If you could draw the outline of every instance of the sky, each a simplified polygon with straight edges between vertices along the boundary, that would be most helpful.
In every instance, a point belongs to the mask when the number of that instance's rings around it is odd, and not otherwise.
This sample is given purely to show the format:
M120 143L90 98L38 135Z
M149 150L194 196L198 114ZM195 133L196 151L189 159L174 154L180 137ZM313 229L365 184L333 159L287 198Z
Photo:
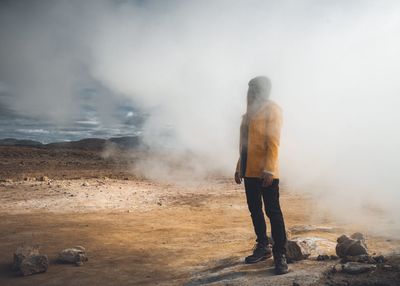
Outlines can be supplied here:
M43 141L68 140L91 136L98 137L141 134L148 145L157 150L165 148L190 151L201 158L197 170L218 169L229 175L233 170L238 156L239 123L245 108L247 83L253 76L266 75L272 79L272 99L282 106L284 114L281 150L281 179L291 190L313 193L323 207L333 205L345 210L337 213L339 219L353 218L363 223L377 217L366 214L365 209L382 209L387 212L387 222L390 226L398 215L399 161L400 130L397 125L400 120L400 82L397 77L400 73L400 3L396 1L332 1L326 0L284 1L73 1L0 1L0 137L27 137ZM400 226L395 223L390 232L400 235Z

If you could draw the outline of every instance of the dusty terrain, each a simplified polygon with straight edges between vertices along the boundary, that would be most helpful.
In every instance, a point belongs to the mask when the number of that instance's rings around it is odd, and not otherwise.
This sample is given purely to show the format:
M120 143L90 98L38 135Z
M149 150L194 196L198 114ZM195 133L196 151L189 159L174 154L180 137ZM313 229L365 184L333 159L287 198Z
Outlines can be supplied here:
M329 269L339 261L316 262L315 252L310 259L290 265L292 272L283 276L273 276L273 260L268 260L255 265L243 265L243 257L249 253L253 245L253 233L242 187L234 184L230 178L220 178L188 183L170 183L149 181L135 177L130 171L133 158L121 155L120 160L106 159L98 152L75 150L49 150L26 147L9 147L0 147L0 253L0 285L296 285L389 285L400 285L399 270L395 267L391 271L379 269L372 273L359 275L329 274ZM282 182L281 199L287 225L292 237L310 237L321 241L321 253L333 254L333 248L336 238L341 234L364 230L358 226L338 225L316 207L312 197L290 192ZM13 251L22 243L39 244L42 252L47 254L52 262L47 273L20 278L11 269ZM366 233L367 243L371 253L390 255L390 263L398 266L400 242L387 237L376 237ZM83 245L88 251L89 261L81 267L56 263L57 254L62 248ZM49 176L42 181L33 180L42 176Z

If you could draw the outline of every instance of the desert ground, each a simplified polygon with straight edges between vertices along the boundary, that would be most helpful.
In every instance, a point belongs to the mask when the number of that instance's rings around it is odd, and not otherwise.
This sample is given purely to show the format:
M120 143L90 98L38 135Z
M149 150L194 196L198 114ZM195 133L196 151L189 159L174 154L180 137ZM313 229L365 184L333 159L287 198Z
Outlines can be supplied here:
M289 236L314 239L318 246L315 251L308 259L290 264L291 273L281 276L274 276L272 259L253 265L244 265L243 260L250 252L254 243L254 236L242 185L236 185L231 178L215 177L190 182L149 180L135 175L131 168L137 157L123 154L110 158L97 151L70 149L54 149L14 146L0 146L0 277L0 285L400 285L399 259L400 241L389 237L372 235L360 226L337 224L327 213L321 212L311 196L292 192L282 181L281 200ZM317 254L333 254L337 236L359 231L365 234L370 253L386 255L389 267L364 274L354 275L340 273L332 274L331 270L338 260L316 261ZM26 277L22 277L11 270L14 250L23 243L40 245L41 251L49 256L50 266L47 272ZM56 263L59 250L78 245L85 246L89 259L83 266Z

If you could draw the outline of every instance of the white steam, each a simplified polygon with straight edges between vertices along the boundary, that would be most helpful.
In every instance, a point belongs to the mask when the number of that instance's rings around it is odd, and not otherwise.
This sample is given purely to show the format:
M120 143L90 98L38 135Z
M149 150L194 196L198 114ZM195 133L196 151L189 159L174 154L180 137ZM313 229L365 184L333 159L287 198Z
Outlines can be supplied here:
M18 5L6 1L1 7L0 86L6 87L13 95L6 103L17 111L59 118L73 114L77 103L76 90L86 81L94 81L111 90L115 97L128 97L150 113L144 132L146 141L153 147L172 146L174 150L188 150L201 159L200 170L217 169L229 174L233 172L238 153L238 132L241 113L245 110L245 97L248 80L257 75L268 75L272 81L272 97L284 109L284 125L281 150L282 181L293 190L313 192L321 198L322 208L340 207L341 218L358 219L366 206L382 208L390 220L399 216L400 160L400 130L397 125L400 121L400 82L398 78L400 71L400 4L396 1L87 1L16 1ZM399 223L390 225L393 234L400 235ZM167 127L172 138L163 136Z

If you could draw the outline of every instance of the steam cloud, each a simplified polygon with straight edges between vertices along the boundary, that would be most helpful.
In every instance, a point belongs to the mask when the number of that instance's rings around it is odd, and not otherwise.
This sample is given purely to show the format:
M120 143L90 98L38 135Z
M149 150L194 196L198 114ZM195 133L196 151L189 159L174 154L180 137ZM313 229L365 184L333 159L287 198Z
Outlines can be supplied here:
M232 174L237 159L240 116L245 111L245 97L248 79L258 75L268 75L272 80L272 98L283 107L285 117L281 150L282 181L291 190L314 193L323 207L337 214L339 218L378 225L400 237L399 213L400 161L400 130L397 125L400 121L400 82L398 78L400 71L400 4L396 1L3 1L0 5L0 90L2 103L17 112L60 120L68 120L74 116L79 104L78 90L90 83L110 90L108 97L99 98L100 109L106 119L108 103L119 98L128 98L151 114L144 127L145 140L155 148L167 146L190 151L203 159L197 169L213 168ZM383 209L385 221L380 220L377 209ZM370 216L366 216L366 209L376 211ZM169 136L163 136L167 126Z

